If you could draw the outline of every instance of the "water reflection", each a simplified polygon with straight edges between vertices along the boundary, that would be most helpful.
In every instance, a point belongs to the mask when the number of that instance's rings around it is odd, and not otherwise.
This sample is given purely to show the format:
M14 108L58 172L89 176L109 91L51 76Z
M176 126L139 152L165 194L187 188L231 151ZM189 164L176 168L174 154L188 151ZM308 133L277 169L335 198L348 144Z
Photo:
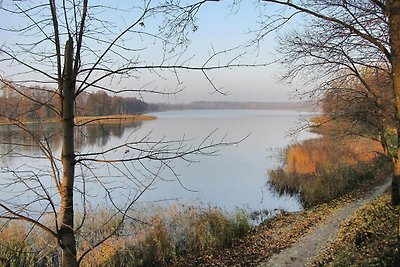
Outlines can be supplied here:
M84 147L88 145L95 146L106 146L112 137L116 138L120 138L124 135L125 131L133 131L141 126L143 122L138 122L130 124L122 124L100 125L90 125L79 127L77 128L75 133L77 149Z
M13 125L9 125L5 126L0 126L0 152L2 155L7 154L14 152L35 152L39 151L39 145L42 143L48 147L52 149L56 149L60 146L61 142L60 127L56 125L30 125L25 127Z
M299 112L287 111L262 111L226 110L208 111L201 110L157 113L157 120L127 125L88 125L76 129L76 150L79 159L88 155L94 160L81 162L77 165L75 186L79 196L85 195L86 199L78 197L76 202L90 201L92 205L104 205L112 196L114 203L124 205L139 195L142 202L153 202L174 199L193 204L202 203L208 204L232 211L237 207L247 207L253 210L273 209L297 210L301 208L296 198L278 196L265 187L267 170L275 168L281 164L273 156L275 150L286 146L291 140L287 135L288 131L298 122ZM0 166L3 174L0 173L0 184L5 177L10 184L16 181L22 184L28 179L35 179L45 185L48 192L55 192L54 176L47 160L37 145L43 145L51 149L56 157L60 157L61 143L60 126L50 124L29 126L29 132L14 126L0 127ZM199 146L215 129L219 129L209 141L211 142L240 140L250 134L248 138L236 146L222 147L217 157L195 156L187 158L191 160L153 161L154 156L165 155L158 153L146 158L146 150L159 149L192 148ZM140 160L122 162L121 164L105 163L106 159L125 159L133 156ZM14 196L9 188L2 190L0 185L0 189L3 199L8 193L12 198L17 194L17 190L13 188ZM17 177L2 166L12 167L16 170L33 172L19 172ZM54 159L58 172L62 173L60 159ZM120 144L131 142L133 147L121 147ZM181 140L189 140L185 145ZM43 190L39 188L38 192L39 196ZM32 173L40 174L33 178Z
M25 128L13 125L0 127L0 201L7 204L15 209L28 214L33 217L40 217L45 213L52 212L51 206L59 210L61 201L58 191L61 183L63 172L60 158L62 142L61 126L57 124L30 125ZM74 189L75 193L75 203L80 208L107 202L110 206L125 205L123 201L117 203L111 202L115 199L132 200L148 185L147 181L148 177L129 177L131 170L124 169L116 164L98 163L94 161L78 162L75 169ZM141 127L141 123L133 124L109 125L89 125L75 128L76 155L81 155L90 151L100 151L128 140L122 136L127 136ZM111 154L119 155L116 150ZM135 184L140 179L141 184Z
M36 124L24 127L20 127L15 125L10 125L0 126L0 154L3 157L18 153L38 154L42 151L41 146L49 149L52 151L60 151L62 138L61 127L59 124ZM77 127L75 129L75 147L77 151L84 149L87 146L93 146L102 147L107 145L111 138L120 138L124 135L125 131L133 131L141 126L143 122L137 122L130 124L114 124L106 125L96 124Z

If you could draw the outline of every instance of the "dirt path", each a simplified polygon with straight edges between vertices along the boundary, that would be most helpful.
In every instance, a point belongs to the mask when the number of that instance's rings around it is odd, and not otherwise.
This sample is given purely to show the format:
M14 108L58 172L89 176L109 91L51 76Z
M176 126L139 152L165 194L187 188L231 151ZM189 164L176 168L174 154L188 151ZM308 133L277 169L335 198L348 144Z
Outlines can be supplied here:
M384 192L390 184L389 178L384 184L377 187L369 194L363 198L349 203L340 208L334 213L328 217L325 221L314 228L309 234L302 238L292 246L275 255L266 262L261 264L260 267L275 266L294 266L292 267L306 266L311 263L314 257L323 249L328 245L329 241L334 239L341 223L345 220L350 218L352 214L374 198Z

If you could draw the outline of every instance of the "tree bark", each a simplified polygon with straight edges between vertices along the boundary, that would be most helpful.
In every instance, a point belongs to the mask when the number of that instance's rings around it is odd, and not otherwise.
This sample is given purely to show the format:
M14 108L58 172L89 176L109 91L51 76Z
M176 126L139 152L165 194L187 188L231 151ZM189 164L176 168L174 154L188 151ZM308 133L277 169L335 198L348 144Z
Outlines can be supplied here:
M393 166L392 191L392 204L397 206L400 202L400 149L399 151L400 145L400 0L391 0L388 4L389 35L390 39L391 53L392 77L393 83L393 90L395 98L396 104L397 114L397 151L396 156L393 162Z
M62 157L63 175L61 189L61 225L59 231L59 238L62 251L62 266L67 267L73 267L77 265L76 243L74 229L74 207L73 198L74 176L75 163L74 144L74 104L75 82L75 78L73 74L73 41L71 37L66 43L63 76L62 87L62 124L63 138Z

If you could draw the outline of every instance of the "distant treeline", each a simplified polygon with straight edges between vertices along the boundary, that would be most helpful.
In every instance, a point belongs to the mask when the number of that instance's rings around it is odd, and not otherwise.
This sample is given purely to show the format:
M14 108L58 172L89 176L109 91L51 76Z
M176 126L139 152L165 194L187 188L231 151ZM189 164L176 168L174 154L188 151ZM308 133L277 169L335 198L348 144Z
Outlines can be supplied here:
M159 103L155 104L147 103L140 99L133 97L112 96L103 91L98 91L90 93L82 93L76 98L75 104L76 108L75 116L96 116L140 114L153 111L179 110L192 109L272 109L276 110L280 109L293 110L312 110L314 106L312 102L229 102L207 101L198 101L186 104L169 104ZM3 81L0 85L0 100L2 104L0 106L0 120L8 119L9 120L42 120L59 118L57 113L60 109L60 100L56 91L52 88L36 86L20 86L10 82Z
M59 117L57 113L60 109L61 102L55 90L51 88L36 86L19 86L12 83L2 82L0 89L0 113L1 119L16 120L36 120L55 119ZM101 116L121 114L139 114L153 110L157 110L156 106L147 103L135 97L110 96L103 91L99 91L91 93L83 93L77 96L75 103L76 105L76 116Z
M81 116L95 116L93 115L101 116L121 114L139 114L147 112L153 110L157 109L156 105L147 103L135 97L110 96L103 91L98 91L90 94L86 94L79 98L79 96L76 103L77 109L77 114Z
M248 109L281 110L313 110L317 107L314 102L234 102L212 101L196 101L186 104L156 104L156 108L159 110L174 110L197 109Z

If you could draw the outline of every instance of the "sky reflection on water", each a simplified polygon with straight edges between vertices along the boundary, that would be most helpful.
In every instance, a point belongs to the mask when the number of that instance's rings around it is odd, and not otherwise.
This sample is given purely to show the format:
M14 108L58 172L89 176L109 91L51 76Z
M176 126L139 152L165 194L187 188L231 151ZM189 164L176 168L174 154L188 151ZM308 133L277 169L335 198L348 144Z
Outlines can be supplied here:
M140 198L138 203L169 200L177 200L188 203L216 206L231 211L237 207L255 210L267 210L282 209L293 211L301 209L297 199L292 197L280 197L269 189L266 185L268 170L279 166L278 151L295 140L287 135L289 130L296 126L300 116L307 116L311 114L292 111L270 110L186 110L154 113L159 119L128 126L95 126L91 125L80 129L76 132L77 140L77 148L84 153L103 150L136 137L139 140L150 133L151 140L177 140L188 139L189 143L195 145L201 143L211 132L216 131L211 138L216 142L222 139L229 141L236 141L248 137L237 145L221 148L216 156L200 157L192 157L193 163L189 164L185 161L174 161L170 163L180 180L176 180L172 172L164 171L160 174L163 180L155 182ZM111 186L122 187L114 191L114 200L124 202L126 198L135 194L134 188L125 188L120 176L108 167L98 165L92 170ZM22 169L33 164L37 167L46 165L45 160L26 157L13 158L2 155L0 164L2 167L11 166ZM87 187L92 205L102 205L104 197L94 177L91 184ZM58 155L60 148L60 141L57 135L57 128L46 127L36 130L47 136L52 136L52 146ZM6 130L3 128L0 132L1 141L18 135L12 134L16 129ZM20 147L23 154L33 155L38 153L32 145ZM311 133L303 132L297 139L302 139L312 137ZM80 173L81 177L91 177L88 171ZM29 139L19 135L19 143L23 139L29 145ZM137 172L136 167L132 165L131 173ZM8 149L2 144L2 154ZM76 185L80 186L79 180Z

